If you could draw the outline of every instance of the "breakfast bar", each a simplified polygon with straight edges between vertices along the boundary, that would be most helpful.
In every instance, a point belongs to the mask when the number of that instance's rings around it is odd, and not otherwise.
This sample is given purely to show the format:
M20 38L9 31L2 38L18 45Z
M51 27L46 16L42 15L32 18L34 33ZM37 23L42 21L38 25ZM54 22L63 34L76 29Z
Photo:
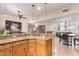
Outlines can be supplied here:
M51 56L52 54L52 38L48 36L44 36L46 35L42 36L38 36L28 35L20 35L22 36L18 35L12 36L14 35L10 36L1 36L0 39L0 56Z

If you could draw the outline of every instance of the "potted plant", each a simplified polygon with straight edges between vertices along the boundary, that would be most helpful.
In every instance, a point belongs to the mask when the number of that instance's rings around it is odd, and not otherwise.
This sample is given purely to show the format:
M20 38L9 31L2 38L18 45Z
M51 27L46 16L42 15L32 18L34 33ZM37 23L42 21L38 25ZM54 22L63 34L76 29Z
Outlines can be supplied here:
M1 27L0 25L0 35L3 35L4 31L4 27Z

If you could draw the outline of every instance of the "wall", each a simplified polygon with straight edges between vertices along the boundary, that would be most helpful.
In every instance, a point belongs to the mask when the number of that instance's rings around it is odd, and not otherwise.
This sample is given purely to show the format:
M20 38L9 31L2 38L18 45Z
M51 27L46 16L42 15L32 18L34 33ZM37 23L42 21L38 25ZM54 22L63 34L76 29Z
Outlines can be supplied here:
M22 30L20 31L28 33L28 21L25 19L21 19L23 20L16 19L18 18L10 14L9 13L7 17L4 17L1 12L0 14L0 26L4 27L5 29L5 20L9 20L19 22L23 23L22 24Z

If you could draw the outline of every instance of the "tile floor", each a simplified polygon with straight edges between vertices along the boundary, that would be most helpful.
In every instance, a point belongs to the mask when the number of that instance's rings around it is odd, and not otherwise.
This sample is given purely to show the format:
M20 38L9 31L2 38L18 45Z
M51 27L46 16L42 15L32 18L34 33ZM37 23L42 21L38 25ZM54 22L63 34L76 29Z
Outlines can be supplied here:
M57 38L53 41L55 42L54 45L54 55L57 56L79 56L79 48L78 47L74 48L73 48L70 46L62 45L64 44L60 43L58 38Z

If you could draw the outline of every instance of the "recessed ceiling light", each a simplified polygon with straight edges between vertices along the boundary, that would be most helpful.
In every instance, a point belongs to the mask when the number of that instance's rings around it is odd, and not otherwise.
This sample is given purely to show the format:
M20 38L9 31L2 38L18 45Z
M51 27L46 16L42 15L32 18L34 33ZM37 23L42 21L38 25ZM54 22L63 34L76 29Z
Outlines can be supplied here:
M41 7L37 7L38 10L41 10Z

